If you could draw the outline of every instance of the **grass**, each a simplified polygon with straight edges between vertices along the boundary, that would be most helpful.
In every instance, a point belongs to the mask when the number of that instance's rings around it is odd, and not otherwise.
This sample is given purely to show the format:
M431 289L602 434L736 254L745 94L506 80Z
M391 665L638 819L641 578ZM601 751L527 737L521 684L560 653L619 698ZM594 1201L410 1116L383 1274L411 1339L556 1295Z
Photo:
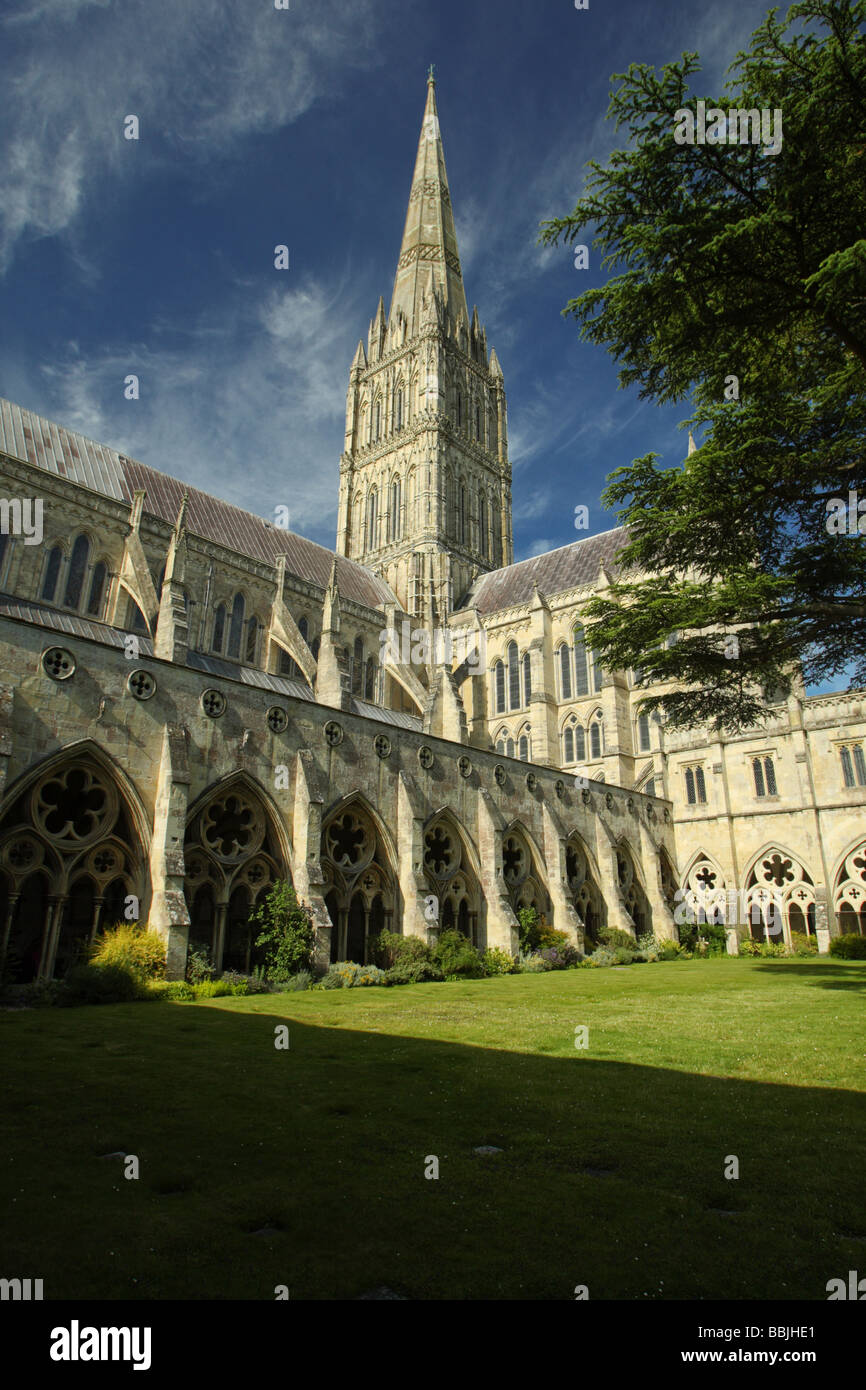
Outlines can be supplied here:
M570 1299L579 1283L596 1299L826 1299L826 1280L866 1267L866 1115L863 1023L866 965L852 962L736 959L499 978L474 982L214 1000L0 1013L4 1065L0 1090L4 1206L3 1276L43 1277L46 1298L271 1299L281 1283L294 1299L352 1299L383 1285L411 1299ZM139 1156L140 1179L125 1180L118 1152ZM274 1048L274 1029L289 1024L290 1050ZM723 1178L727 1155L739 1157L739 1181ZM589 1025L589 1050L575 1050L574 1030ZM429 1155L439 1158L439 1180L423 1177ZM477 1156L481 1144L503 1152Z

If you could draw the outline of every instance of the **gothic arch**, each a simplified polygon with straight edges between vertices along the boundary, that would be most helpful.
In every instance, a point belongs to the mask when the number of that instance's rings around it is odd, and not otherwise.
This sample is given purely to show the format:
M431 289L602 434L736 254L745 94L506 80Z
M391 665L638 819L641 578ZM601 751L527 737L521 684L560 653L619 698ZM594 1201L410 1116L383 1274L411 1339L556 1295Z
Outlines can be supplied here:
M716 858L704 850L699 850L692 856L682 877L682 902L688 905L697 922L725 922L727 918L727 895L729 887L725 874Z
M360 964L368 961L369 939L383 929L392 929L398 917L397 856L392 837L378 814L360 791L344 796L323 818L320 856L324 879L322 892L331 920L331 960L351 959Z
M540 916L550 917L551 907L544 872L544 858L530 833L520 821L514 820L504 833L502 844L503 876L515 915L524 907L534 907Z
M815 887L813 879L798 855L783 848L777 842L772 842L750 860L743 880L746 918L752 936L757 939L780 940L780 933L770 933L769 902L780 899L782 907L782 937L786 944L791 944L791 932L795 931L811 934L815 929Z
M0 960L15 979L49 977L73 964L101 927L120 917L127 897L145 898L150 834L148 819L134 786L120 767L90 740L82 740L56 752L16 780L0 807L0 874L3 904L0 920Z
M189 948L206 947L217 969L232 968L246 972L263 961L255 943L255 930L249 923L250 914L276 880L293 878L291 848L283 820L267 789L243 771L237 771L209 786L195 801L188 812L185 841L185 894L191 918Z
M852 843L840 860L833 878L834 889L833 900L833 909L840 932L866 934L866 838L861 837Z
M565 850L566 877L573 904L583 926L585 938L590 944L597 944L600 931L607 923L607 909L603 894L599 888L600 874L594 856L586 843L577 831L571 831L566 839Z
M439 928L443 930L458 928L475 946L482 946L484 937L483 918L484 899L481 889L480 864L476 850L464 827L449 808L441 808L428 819L423 832L423 853L425 878L431 893L437 899Z
M635 854L629 841L623 836L617 840L615 847L618 889L628 914L633 924L636 936L652 931L652 916L639 859Z

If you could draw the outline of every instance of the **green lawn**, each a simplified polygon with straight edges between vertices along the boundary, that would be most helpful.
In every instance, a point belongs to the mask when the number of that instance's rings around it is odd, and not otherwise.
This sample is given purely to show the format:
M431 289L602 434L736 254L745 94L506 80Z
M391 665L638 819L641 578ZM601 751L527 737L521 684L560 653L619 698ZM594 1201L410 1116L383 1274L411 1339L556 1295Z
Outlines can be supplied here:
M276 1284L288 1285L292 1299L355 1298L382 1285L412 1299L570 1299L576 1284L587 1284L590 1298L826 1298L826 1280L866 1267L865 965L840 961L722 959L394 988L267 996L184 1004L158 1003L0 1013L4 1277L43 1277L46 1298L273 1298ZM126 1181L114 1150L139 1156L141 1178ZM290 1050L274 1049L274 1027L283 1020L290 1026ZM739 1157L740 1180L724 1180L725 1156ZM575 1050L574 1029L589 1025L589 1050ZM427 1154L439 1159L439 1180L423 1177ZM495 1145L502 1153L477 1156L480 1145Z

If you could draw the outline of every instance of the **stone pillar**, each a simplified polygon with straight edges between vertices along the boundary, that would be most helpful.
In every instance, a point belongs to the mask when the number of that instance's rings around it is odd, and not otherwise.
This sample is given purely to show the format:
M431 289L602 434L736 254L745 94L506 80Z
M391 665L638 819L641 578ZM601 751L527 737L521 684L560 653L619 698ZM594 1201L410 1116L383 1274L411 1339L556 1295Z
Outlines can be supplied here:
M615 844L606 826L601 821L601 832L598 845L598 862L601 881L599 887L604 897L607 910L607 926L624 932L633 937L636 936L634 924L626 909L619 885L619 875Z
M148 920L149 927L159 932L166 944L166 980L182 980L185 975L190 923L190 918L184 894L184 844L190 780L187 745L188 731L183 725L169 724L164 729L162 753L158 775L150 859L151 899Z
M300 749L297 754L295 773L295 797L292 827L294 860L293 867L293 884L298 900L309 908L315 928L313 967L319 973L326 971L330 960L332 930L337 926L331 922L324 900L324 877L320 857L322 830L322 816L326 783L310 749ZM338 755L332 748L329 755L331 760Z
M571 943L582 952L584 948L583 926L577 913L569 890L566 869L566 835L546 801L542 807L543 817L544 855L547 872L547 885L553 908L553 924L555 928L566 932Z
M2 937L0 941L0 975L2 975L8 951L8 945L15 914L16 907L20 897L20 892L15 891L10 893L8 897L6 916L3 926Z
M482 869L482 890L487 906L486 946L501 948L516 957L519 947L519 934L518 923L507 893L503 871L502 851L504 828L502 817L489 792L482 788L478 795L478 845Z
M653 933L658 940L677 941L678 935L672 912L662 890L660 851L639 813L637 817L640 830L641 855L645 878L647 895L651 907Z
M68 900L67 895L57 895L49 898L49 905L46 917L46 935L44 939L43 955L44 965L40 965L40 976L47 978L52 978L56 959L57 949L62 922L63 913Z
M422 798L414 781L404 770L398 774L398 803L397 826L398 872L403 903L403 916L402 931L404 935L416 936L427 943L430 924L425 917L425 899L429 892L423 870L423 835L424 813Z
M221 971L225 947L226 923L229 903L225 902L219 902L216 908L216 918L214 938L213 962L218 975Z

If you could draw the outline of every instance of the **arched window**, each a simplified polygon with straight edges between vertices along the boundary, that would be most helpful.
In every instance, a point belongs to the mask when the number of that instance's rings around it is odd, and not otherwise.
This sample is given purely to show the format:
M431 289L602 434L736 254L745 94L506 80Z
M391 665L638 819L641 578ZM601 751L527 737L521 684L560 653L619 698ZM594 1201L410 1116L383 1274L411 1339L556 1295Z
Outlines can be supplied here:
M487 501L485 497L481 495L479 503L480 550L484 557L489 557L489 539L488 510Z
M768 795L777 795L777 786L773 759L767 756L764 760L764 768L767 790Z
M237 593L234 598L231 613L227 651L227 656L239 660L245 615L245 601L242 593Z
M578 626L574 629L573 638L575 673L575 693L578 697L589 694L587 664L587 656L583 628Z
M592 654L592 662L594 689L594 693L600 693L603 687L604 681L604 676L603 671L598 654L594 652Z
M107 566L101 561L95 565L93 570L86 611L89 616L100 617L103 603L105 585L107 577Z
M476 440L480 440L481 436L481 416L480 405L476 404L475 417L475 436Z
M584 728L578 725L575 729L575 760L579 763L584 762L586 758L586 737Z
M364 699L371 702L375 700L376 674L376 659L372 655L367 658L365 672Z
M638 734L639 750L645 752L650 750L650 726L648 713L641 713L638 718Z
M381 431L381 398L377 398L374 407L374 443L380 439Z
M528 706L530 702L532 692L531 669L531 662L530 653L526 652L522 658L524 697L524 706Z
M702 766L697 766L695 773L695 778L697 801L702 804L706 803L706 795L705 774Z
M401 430L403 426L403 392L402 387L397 390L395 398L394 417L394 426L397 431Z
M560 649L560 663L561 697L564 701L570 699L572 694L570 652L567 645L565 643Z
M496 743L496 752L501 755L504 755L506 746L504 737L501 737Z
M43 600L54 602L63 554L61 546L54 546L50 551L47 558L44 576L40 595Z
M686 797L688 804L695 804L696 800L695 783L694 772L692 768L687 768L685 774Z
M389 539L395 541L399 539L400 531L401 484L399 479L394 479L391 484L390 493L389 528Z
M352 694L361 695L362 689L364 660L363 649L363 639L359 635L354 640L351 685Z
M368 516L367 531L368 529L368 548L372 550L376 549L377 526L378 520L378 501L376 488L374 488L369 495L367 512Z
M530 758L531 740L528 732L521 735L519 739L519 759L527 762Z
M226 613L226 606L221 602L217 607L215 611L212 641L212 651L216 653L222 653L225 631Z
M258 627L258 621L254 616L247 621L245 651L244 658L247 665L254 665L256 661L256 654Z
M496 662L494 669L495 701L496 713L505 713L505 669L502 660Z
M467 537L467 495L465 486L461 485L459 493L459 537L461 542L465 544Z
M512 710L520 708L520 679L517 644L512 641L507 646L506 653L508 664L509 686L509 708Z
M308 640L308 620L306 616L302 616L298 623L298 629L305 642Z
M590 730L590 745L592 758L599 758L602 754L602 728L601 721L597 719L592 724Z
M463 405L462 396L459 390L456 394L456 423L458 427L462 427Z
M864 751L862 745L857 744L854 749L854 763L857 780L859 785L866 785L866 758L864 758Z
M515 747L513 738L508 737L506 743L506 754L508 757L513 758L515 753Z
M320 637L316 636L313 640L311 646L311 651L315 660L318 661L320 645Z
M90 545L86 536L80 534L73 545L63 600L64 606L78 609L81 601L82 591L88 563L90 550Z
M655 784L654 779L648 780L643 789L643 793L648 796L653 797L655 796Z
M572 726L565 727L563 735L563 762L567 765L574 762L574 732Z

